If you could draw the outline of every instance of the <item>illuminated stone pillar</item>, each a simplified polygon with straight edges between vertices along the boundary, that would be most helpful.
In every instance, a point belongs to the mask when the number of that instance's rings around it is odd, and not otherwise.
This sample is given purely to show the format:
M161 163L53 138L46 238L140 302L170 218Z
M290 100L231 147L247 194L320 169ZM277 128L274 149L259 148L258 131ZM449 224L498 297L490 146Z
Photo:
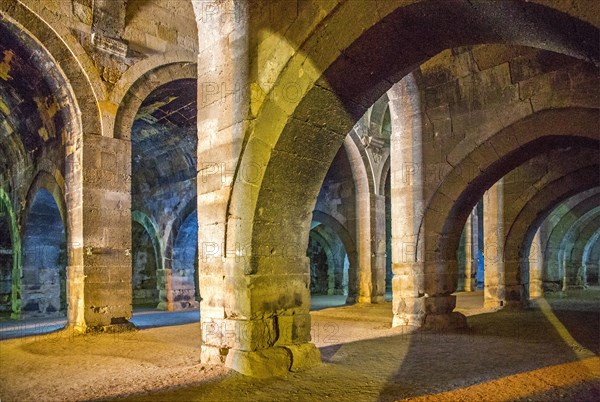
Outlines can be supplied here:
M67 270L67 298L69 302L68 321L76 330L83 331L87 329L115 325L126 324L132 313L132 297L131 278L132 274L131 247L131 196L130 192L131 158L131 145L130 141L109 138L98 135L84 135L80 146L70 149L74 152L67 155L67 197L70 220L68 245L69 263Z
M370 194L371 204L371 247L370 254L371 260L370 303L383 303L385 300L385 286L386 264L386 237L385 196L382 195Z
M478 215L475 207L469 216L465 225L465 242L464 246L465 252L464 285L463 287L464 291L469 292L476 290L476 278L478 258L478 251L477 247L478 241Z
M422 117L419 93L414 77L410 74L393 87L388 93L392 126L390 171L391 187L392 245L392 268L394 275L392 282L393 298L393 326L421 326L425 318L425 301L423 287L424 264L422 258L422 249L417 249L419 228L423 218L424 202L423 198Z
M397 326L445 328L465 325L464 316L453 312L457 297L450 294L456 289L456 275L450 275L457 267L449 266L457 261L442 261L435 255L425 255L423 242L437 238L437 234L427 232L427 228L422 228L424 213L424 173L425 169L423 155L423 120L419 87L413 75L408 75L388 91L392 130L391 141L391 164L392 248L392 268L394 275L392 282L393 294L393 326ZM419 241L419 230L423 230L425 241Z
M280 192L269 197L276 205L264 207L253 203L252 194L270 190L260 186L274 178L266 176L261 160L273 150L258 136L248 135L254 130L266 130L270 127L252 127L261 101L251 97L252 91L260 88L254 72L250 71L256 60L258 30L250 24L250 14L257 18L264 18L259 3L240 0L226 0L216 3L193 0L199 35L198 70L198 172L197 180L199 267L200 306L202 331L201 363L222 364L243 374L256 377L271 377L310 367L321 362L319 350L311 343L310 290L310 270L306 247L310 229L309 210L303 215L292 215L289 220L270 221L279 214L284 215L292 200L307 190L302 182L287 186L285 195ZM272 118L288 119L282 110Z
M505 292L504 260L503 255L504 233L503 210L504 206L503 183L503 179L501 179L490 188L484 195L484 257L485 264L484 275L484 308L495 308L503 306L505 298L504 292Z

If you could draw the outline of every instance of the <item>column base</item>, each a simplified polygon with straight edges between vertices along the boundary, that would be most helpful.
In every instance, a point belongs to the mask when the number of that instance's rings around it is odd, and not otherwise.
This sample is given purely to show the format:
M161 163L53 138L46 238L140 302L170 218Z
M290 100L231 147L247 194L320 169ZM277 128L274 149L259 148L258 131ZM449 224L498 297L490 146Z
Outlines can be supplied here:
M221 348L213 346L203 345L201 347L201 356L200 361L204 364L213 364L220 365L225 364L225 362L228 350L227 348Z
M404 333L412 333L418 331L444 331L449 330L464 329L468 328L466 317L461 313L454 312L447 314L428 314L416 319L416 317L411 320L410 318L398 316L394 316L392 324L392 327L404 327Z
M443 296L408 298L402 298L394 302L394 309L395 313L393 318L392 327L404 326L411 332L418 328L426 330L442 330L468 328L466 318L463 314L453 311L456 304L456 296L447 295Z
M257 378L266 378L277 377L286 375L290 371L295 372L315 366L321 363L320 352L314 344L302 344L300 345L289 345L264 349L253 351L246 351L231 349L228 352L225 361L225 366L234 370L244 375Z
M519 310L524 309L530 307L531 304L529 300L517 300L509 301L511 300L506 300L503 305L503 309Z
M430 314L426 315L422 328L423 330L444 331L449 330L464 329L468 328L466 316L461 313L455 312L447 314Z
M500 309L504 307L505 303L503 300L499 300L492 299L488 300L484 300L483 308L487 309Z
M159 310L173 312L187 311L191 311L199 309L199 302L195 301L191 302L176 302L160 301L156 308Z
M377 295L373 296L359 296L357 302L359 303L374 304L378 304L385 303L385 295Z
M121 322L108 325L86 326L84 332L87 333L120 333L125 332L136 331L137 329L134 324L126 320L122 320L125 322Z
M562 283L561 283L557 281L543 281L542 284L542 290L544 293L547 292L558 292L562 290Z

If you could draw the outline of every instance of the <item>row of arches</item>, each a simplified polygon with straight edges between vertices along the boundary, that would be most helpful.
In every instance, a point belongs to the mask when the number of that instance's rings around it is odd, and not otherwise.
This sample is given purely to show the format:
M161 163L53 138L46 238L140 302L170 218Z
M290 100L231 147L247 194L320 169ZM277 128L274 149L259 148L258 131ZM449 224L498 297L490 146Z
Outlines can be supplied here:
M583 90L597 82L597 72L588 66L598 62L597 21L581 7L514 2L431 1L413 3L389 1L375 3L345 2L334 8L308 1L301 17L293 21L263 18L259 7L248 1L230 1L231 8L243 16L241 24L226 18L198 18L198 68L193 73L196 54L161 59L161 67L146 60L124 74L109 96L97 76L81 69L92 65L82 48L56 37L51 28L19 2L2 7L4 25L22 26L18 21L36 21L20 36L57 39L30 45L46 57L58 77L49 92L77 110L61 109L64 130L51 130L64 150L69 270L73 283L68 293L69 321L81 327L110 325L130 316L132 237L146 243L145 260L153 255L158 266L156 247L147 228L132 229L131 210L140 210L157 220L153 232L166 234L192 196L196 197L199 246L218 245L221 253L205 260L199 251L198 278L203 323L223 327L235 325L265 328L261 333L290 334L233 345L220 333L203 343L202 360L225 363L243 372L253 353L269 353L309 365L317 353L309 344L311 269L305 253L310 239L315 206L329 167L343 144L350 162L355 190L354 249L342 241L348 258L348 296L362 302L381 302L386 288L386 249L391 250L394 325L454 324L461 318L453 313L459 263L456 255L467 217L488 190L492 201L487 211L497 210L493 236L503 255L494 268L504 287L493 294L495 301L520 303L527 300L527 259L536 230L557 204L598 185L598 106L594 93ZM391 242L381 235L385 226L385 175L386 155L375 150L373 135L347 135L361 129L361 119L385 94L389 102L389 125L384 106L371 109L381 126L389 127ZM538 157L558 162L531 181L531 191L506 196L503 178ZM531 59L549 57L553 71L537 71L528 77L531 65L508 58L497 48L476 48L496 44L537 48ZM479 72L456 76L430 70L433 58L445 52L444 58L472 54ZM568 76L573 85L553 97L544 82L555 72ZM269 96L294 82L298 96ZM278 40L275 49L258 45L264 32ZM573 255L576 234L567 235L562 252ZM243 175L245 166L258 167L258 175ZM42 141L33 135L24 142L33 148ZM488 102L489 92L500 92L499 102ZM290 244L299 252L291 257L284 251ZM189 79L198 78L198 87L191 89ZM191 2L199 14L202 2ZM106 228L119 227L114 237ZM349 16L358 16L353 24L347 24ZM7 147L18 156L18 146ZM251 38L232 43L231 38Z
M133 269L132 280L132 303L134 307L146 307L157 308L161 310L176 311L197 308L200 296L198 286L198 260L197 221L196 210L189 214L173 232L170 244L163 247L156 223L139 211L133 211L132 246L132 265Z
M66 283L67 247L64 220L64 209L60 210L59 204L63 207L61 190L49 174L41 172L30 191L31 197L21 219L15 212L12 201L7 193L0 189L0 200L2 212L0 216L0 229L2 233L0 304L0 311L15 318L43 317L63 314L66 310Z
M64 218L64 200L61 190L49 174L41 173L30 191L31 197L20 224L14 211L12 202L6 192L0 191L1 208L0 227L3 236L0 252L1 269L0 278L0 312L13 318L35 318L64 316L67 310L67 245ZM197 273L197 220L195 211L186 217L174 236L173 245L168 248L170 255L165 261L165 252L158 239L155 224L146 216L134 210L132 214L134 221L133 228L132 300L133 306L158 308L165 310L179 310L197 306L199 296ZM163 267L165 263L173 268L166 271Z

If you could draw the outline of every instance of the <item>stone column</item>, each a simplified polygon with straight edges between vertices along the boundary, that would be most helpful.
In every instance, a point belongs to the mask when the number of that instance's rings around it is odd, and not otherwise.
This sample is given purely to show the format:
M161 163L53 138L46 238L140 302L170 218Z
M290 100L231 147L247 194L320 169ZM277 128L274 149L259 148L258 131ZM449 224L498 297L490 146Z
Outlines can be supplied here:
M371 243L371 286L370 303L383 303L385 299L386 255L386 227L385 204L385 196L381 195L371 194Z
M466 279L465 275L466 265L465 259L466 255L466 251L465 247L466 241L466 224L461 234L458 248L456 253L457 267L457 282L456 291L459 292L465 291L465 283Z
M132 268L131 253L131 208L130 177L131 145L129 141L103 137L99 135L83 135L81 143L76 145L67 156L67 201L69 217L69 237L68 241L69 263L67 270L68 293L67 298L69 302L68 323L79 331L95 328L126 324L132 313L132 290L131 285Z
M356 240L359 263L357 277L352 277L350 281L348 302L371 303L380 303L384 301L385 293L385 197L374 193L367 178L367 169L365 165L370 162L364 160L358 148L363 145L356 144L352 138L347 136L344 144L352 170L356 194ZM359 131L366 130L364 126L364 120L360 120L355 129ZM356 135L361 136L360 131Z
M543 293L542 287L543 277L543 266L542 239L544 236L544 224L537 230L532 242L529 254L529 293L531 299L542 297Z
M392 243L393 295L393 326L423 326L439 329L464 326L466 322L464 315L453 313L457 297L450 294L456 289L456 274L450 274L457 272L456 258L451 261L441 260L437 252L425 253L426 247L423 243L436 242L440 234L429 232L424 222L424 173L427 169L423 155L423 121L420 92L414 76L408 75L388 91L392 130L391 141L391 164Z
M392 268L394 275L392 282L393 298L393 326L421 326L425 320L424 271L422 244L418 242L419 228L423 219L424 203L423 195L422 116L419 92L414 77L410 74L388 91L392 127L390 171L391 187L392 247Z
M464 231L465 233L465 257L464 280L464 291L469 292L476 290L476 278L478 254L477 246L478 238L478 218L476 208L474 208L467 220Z
M201 362L223 364L243 374L256 377L272 377L312 366L320 362L320 352L311 342L310 293L309 289L310 271L305 242L310 226L305 216L296 216L288 221L271 221L258 217L263 209L244 196L264 189L262 158L272 151L267 143L251 135L252 130L261 130L253 125L261 101L251 98L251 91L261 87L256 83L255 58L259 35L259 18L268 18L256 2L225 0L215 3L193 0L199 33L198 74L198 209L199 283L202 299L200 304L202 332ZM289 193L272 195L282 200L279 207L285 208L285 203L302 192L302 187L289 187ZM285 111L274 114L274 119L287 119ZM267 206L265 216L277 215ZM282 239L280 233L292 234ZM271 232L264 227L274 227Z
M488 190L484 196L484 260L485 264L484 273L484 308L496 308L504 305L505 295L505 286L503 247L504 241L503 202L504 198L503 193L503 180L501 179Z

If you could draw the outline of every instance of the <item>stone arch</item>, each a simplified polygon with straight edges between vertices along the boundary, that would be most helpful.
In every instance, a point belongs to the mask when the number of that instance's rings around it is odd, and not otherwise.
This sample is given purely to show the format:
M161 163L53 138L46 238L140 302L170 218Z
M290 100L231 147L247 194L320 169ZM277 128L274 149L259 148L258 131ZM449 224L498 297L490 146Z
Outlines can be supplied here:
M529 254L534 236L540 225L548 216L555 207L574 195L598 186L600 180L592 173L599 169L599 164L591 164L573 171L546 184L529 199L510 226L503 245L505 265L506 301L510 303L528 303L528 295Z
M175 220L172 222L170 231L167 238L167 243L165 249L165 268L172 268L173 249L175 241L178 235L179 230L189 216L197 212L198 205L197 204L197 196L193 196L190 200L188 200L185 204L177 213Z
M587 287L589 284L595 282L592 280L598 277L594 277L590 281L590 273L588 270L588 265L584 259L587 244L596 240L600 234L600 218L596 217L593 221L591 221L583 228L574 245L572 251L570 258L570 264L572 264L574 270L581 271L583 285ZM597 271L591 274L597 275Z
M378 193L384 195L386 190L386 184L389 179L389 177L391 169L391 165L390 163L391 159L391 155L388 155L383 164L380 180L378 185L378 189L379 187Z
M31 50L33 63L43 70L44 78L59 101L60 113L64 122L63 144L65 151L65 180L72 191L65 191L67 216L68 260L70 282L69 286L68 321L77 331L86 329L86 316L88 312L84 307L85 282L83 278L84 256L82 239L84 238L82 224L84 220L82 208L83 171L82 166L84 135L100 136L104 133L94 88L98 89L97 85L92 85L88 75L83 71L81 63L54 30L22 4L14 1L0 3L1 25L18 37L20 42ZM75 82L79 84L71 86L69 82Z
M356 193L356 244L359 262L356 266L358 270L354 273L355 264L351 264L348 302L371 302L376 296L373 292L373 284L376 283L374 262L372 256L374 232L376 228L372 226L372 215L373 209L372 196L376 193L375 178L370 159L356 131L352 129L346 137L343 144L351 169Z
M564 109L545 110L535 113L499 131L473 150L466 149L458 146L448 159L459 161L453 164L453 168L440 184L427 205L418 241L425 242L427 248L425 252L435 254L438 262L452 262L460 240L460 235L467 217L470 212L482 196L485 190L511 170L533 157L553 148L570 146L597 147L598 141L598 112L593 109L568 108ZM423 229L435 234L436 238L427 240ZM491 148L496 154L491 157L485 155ZM455 267L450 266L449 276L455 271Z
M590 239L584 248L582 260L588 275L587 279L589 283L593 282L593 278L596 280L596 284L600 285L600 230L598 230Z
M136 246L143 246L143 244L137 244L135 240L136 236L136 232L135 225L132 226L132 266L134 269L132 276L133 295L132 298L134 303L136 299L152 303L156 301L156 305L159 306L158 300L161 294L166 292L165 285L161 280L161 276L164 271L163 267L164 261L162 249L159 237L158 226L152 218L140 211L133 210L131 214L133 223L138 224L138 227L143 229L143 231L148 238L152 246L154 264L154 268L148 277L152 281L156 282L151 290L146 287L141 287L137 291L138 295L136 297L136 280L140 280L139 275L136 275L136 264L139 264L136 260Z
M591 223L591 230L596 231L600 215L600 206L596 206L588 211L579 218L573 224L565 234L560 244L559 261L563 275L563 290L573 287L585 287L586 283L586 275L583 264L581 264L581 260L578 261L574 259L579 238L586 233L586 228L588 231ZM591 234L587 232L587 237ZM579 257L582 257L580 252Z
M56 68L62 77L69 77L70 81L80 84L75 86L60 84L64 79L58 81L56 87L64 91L70 92L69 97L78 101L76 102L67 102L75 106L72 124L82 127L86 134L93 134L102 135L102 125L96 96L102 96L104 92L102 85L99 80L94 81L93 77L99 76L92 71L87 74L82 67L82 62L88 66L94 66L88 59L78 60L73 53L69 46L78 46L73 42L67 45L59 35L44 21L24 5L16 1L0 3L0 13L4 20L8 22L35 41L37 45L42 47L52 61L52 67L41 66L48 69ZM76 136L82 130L74 130L68 134ZM58 74L48 71L48 76L53 77ZM82 55L86 55L83 49L79 49Z
M377 14L371 2L344 2L326 10L316 7L320 18L305 27L304 18L297 18L286 31L276 18L265 18L257 2L227 2L242 18L234 24L231 18L224 22L215 18L203 19L201 1L193 1L199 24L200 56L211 46L221 55L207 62L201 71L207 79L225 79L231 85L240 78L249 91L242 91L242 101L227 96L224 107L210 101L199 107L199 141L212 139L216 132L228 133L232 139L217 150L200 151L198 156L209 159L226 152L238 167L253 164L265 167L260 177L249 184L235 171L232 189L223 190L210 183L199 184L199 194L211 194L225 201L215 205L218 219L208 218L200 224L199 241L210 241L218 232L227 247L240 243L249 245L250 255L238 265L227 259L215 261L210 271L216 289L229 293L228 280L251 284L235 294L236 304L225 306L217 295L208 299L201 318L208 323L238 321L242 324L265 326L277 334L280 326L290 324L293 336L284 340L274 338L255 344L236 345L228 351L227 364L245 373L252 374L278 371L251 360L254 354L270 353L277 356L293 356L293 361L301 361L314 350L307 346L304 350L280 348L309 342L301 335L309 332L308 262L302 253L308 242L311 212L327 170L347 134L368 108L396 82L425 60L447 48L482 43L509 43L543 48L587 59L598 60L598 51L592 42L598 35L597 29L553 8L523 2L461 2L431 1L407 5L399 2L377 2ZM263 83L252 52L257 42L237 42L234 52L220 32L241 37L255 33L271 33L282 39L278 43L290 56L277 60L269 53L260 55L274 58ZM220 347L222 339L203 344L203 361L223 360ZM289 83L295 83L299 94L297 98L269 96L285 89ZM250 88L257 88L263 97L249 101ZM565 37L552 30L567 26L578 28L560 30L570 33ZM292 258L284 250L291 243L297 252ZM234 319L229 315L231 309L236 310ZM231 250L225 249L222 255L230 255Z
M22 211L26 214L35 195L40 189L44 189L51 194L59 211L61 220L66 227L67 221L67 213L64 193L63 188L59 182L62 177L57 178L54 174L44 170L40 170L32 182L27 195L27 207ZM26 223L27 216L25 214L20 221Z
M34 181L28 193L26 206L22 222L22 254L21 305L20 317L42 317L59 315L67 310L66 270L67 266L67 237L65 221L65 211L64 200L61 189L52 176L46 172L40 172Z
M182 60L174 61L167 58L169 64L156 65L156 63L164 59L161 57L155 60L140 63L140 66L136 66L130 70L122 77L120 85L117 87L122 89L115 92L112 97L112 102L118 106L114 128L113 137L120 139L130 139L131 131L135 117L143 102L151 93L164 84L181 79L197 79L196 63L190 60L188 56L182 56ZM126 82L133 82L130 86L126 87Z
M348 277L349 277L348 288L348 294L347 303L354 303L358 294L359 280L359 260L358 251L352 236L342 224L329 214L318 210L313 211L312 220L321 223L330 227L333 231L341 240L347 254L349 262Z
M133 210L131 214L133 221L139 223L148 233L150 235L159 270L163 269L163 265L164 261L162 249L159 238L159 233L158 226L155 221L146 214L140 211Z
M12 251L10 278L10 296L11 318L19 318L21 309L20 287L21 281L22 253L20 233L16 215L13 208L9 195L0 186L0 206L1 210L6 216Z
M254 132L262 134L249 137L240 164L247 163L246 157L267 166L257 192L248 192L245 186L234 184L232 200L243 200L243 208L232 202L229 214L238 217L253 210L253 215L242 218L254 223L252 232L257 234L252 241L258 249L264 241L262 230L276 222L281 224L282 232L294 233L293 237L304 249L307 239L311 203L325 174L328 163L333 157L345 135L373 102L380 98L391 85L421 62L444 49L464 45L499 42L538 47L587 59L598 59L597 51L589 47L582 51L575 44L584 38L569 38L564 42L546 30L542 38L539 21L541 14L558 26L575 24L587 38L597 38L597 29L551 8L529 3L519 3L525 21L518 22L522 30L515 30L515 16L508 11L510 4L501 3L479 3L471 9L469 5L433 1L401 7L390 6L389 14L381 20L377 18L356 21L349 35L339 35L338 47L331 47L331 54L320 54L320 60L311 59L313 42L309 39L297 56L317 63L327 59L326 64L315 68L323 84L306 83L307 89L288 119L278 120L274 125L272 113L287 113L289 106L267 101L255 120ZM339 7L328 20L328 27L337 26L354 7L348 3ZM272 197L273 193L285 194L288 199L308 200L307 204L295 203L293 208L280 209L277 205L280 197ZM292 76L299 77L298 69L288 68L277 78L279 82L294 82ZM404 47L407 38L418 38L419 50ZM496 15L493 28L482 19L481 15ZM318 28L311 39L328 34L324 25L321 32ZM304 134L303 142L293 141L299 131ZM307 160L314 161L311 169L304 169ZM507 27L505 36L498 35L503 26ZM304 183L301 187L290 186L290 183ZM421 21L422 15L429 16L428 21ZM344 49L343 57L337 49ZM323 166L318 172L314 166Z
M310 239L314 240L321 248L326 256L327 266L327 270L325 280L326 284L324 289L314 285L313 279L317 279L317 286L319 283L319 272L316 268L314 276L311 268L311 295L315 293L314 288L319 293L316 294L329 294L331 284L331 280L334 276L335 263L336 259L332 251L333 246L330 240L326 238L326 233L323 233L324 226L322 223L311 229L309 236L309 252L310 250Z
M490 224L493 229L487 228L486 250L484 252L487 264L492 267L492 274L485 278L487 288L483 305L494 308L508 303L514 305L527 304L529 299L530 279L530 268L529 264L533 243L522 246L520 242L531 227L532 237L537 232L539 225L531 226L534 219L542 215L546 216L556 203L562 202L562 197L588 189L577 187L581 181L577 173L598 165L595 161L600 157L596 149L576 148L549 151L533 158L505 176L486 193L484 208L489 207L494 213L487 212L488 221L484 225ZM535 181L527 180L527 172L534 172ZM534 280L539 272L538 266L534 264ZM576 181L572 183L565 180L567 176ZM527 183L526 188L521 188L524 178ZM543 161L541 169L534 166Z
M374 173L372 169L371 162L356 130L352 129L344 140L343 146L346 151L351 167L357 193L363 194L374 193L376 190Z
M385 119L387 114L389 114L389 99L387 93L386 93L374 103L370 110L369 120L372 126L374 123L378 128L383 128Z
M560 243L568 229L582 216L588 211L596 206L600 204L600 194L595 193L581 200L564 213L552 228L549 235L543 251L543 263L542 267L546 282L554 282L562 288L562 284L564 275L560 271L559 257Z

